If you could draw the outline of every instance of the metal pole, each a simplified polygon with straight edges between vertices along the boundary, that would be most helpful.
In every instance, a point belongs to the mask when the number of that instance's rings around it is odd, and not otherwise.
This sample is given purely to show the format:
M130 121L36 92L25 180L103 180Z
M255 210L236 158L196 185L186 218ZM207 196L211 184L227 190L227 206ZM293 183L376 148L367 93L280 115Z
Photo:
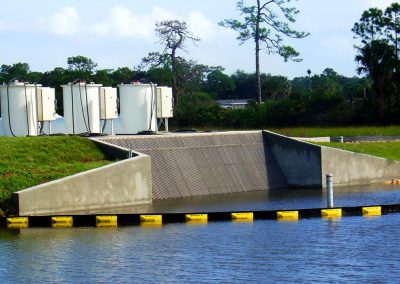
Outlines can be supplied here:
M332 174L326 174L326 180L327 198L327 206L328 208L332 208L334 207L333 192L333 178Z
M168 118L165 118L165 128L166 132L169 132Z
M52 128L51 121L49 121L49 135L52 135ZM44 122L43 121L43 123L44 123Z
M113 123L113 119L111 119L111 135L114 135L114 130Z

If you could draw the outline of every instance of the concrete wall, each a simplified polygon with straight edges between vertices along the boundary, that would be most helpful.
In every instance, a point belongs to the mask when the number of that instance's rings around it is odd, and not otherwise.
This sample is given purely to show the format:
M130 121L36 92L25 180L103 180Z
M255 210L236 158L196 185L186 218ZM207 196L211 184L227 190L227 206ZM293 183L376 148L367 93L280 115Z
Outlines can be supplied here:
M189 197L273 189L287 187L286 180L277 164L274 156L264 142L262 131L241 131L235 132L184 134L155 135L151 136L129 136L107 137L100 139L112 144L131 149L151 156L152 162L153 199L164 199Z
M321 174L321 147L300 141L281 135L267 131L263 131L265 142L268 146L273 154L282 172L286 179L289 186L294 187L313 187L320 188L322 183Z
M363 154L357 153L326 147L321 147L322 155L322 165L323 185L325 188L325 174L329 173L333 174L334 186L355 185L359 185L375 183L381 183L386 180L396 179L400 178L400 162L392 161L386 159Z
M108 209L152 203L151 161L149 156L139 154L135 157L102 167L23 190L15 193L14 197L17 207L18 215L23 216L46 215L85 214L90 213L103 212Z

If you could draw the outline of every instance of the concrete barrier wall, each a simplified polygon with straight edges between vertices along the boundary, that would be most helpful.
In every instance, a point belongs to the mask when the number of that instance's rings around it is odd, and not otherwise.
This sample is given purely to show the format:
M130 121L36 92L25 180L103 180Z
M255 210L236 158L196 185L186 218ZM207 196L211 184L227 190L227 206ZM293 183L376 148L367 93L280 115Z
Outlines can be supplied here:
M265 142L268 146L273 154L282 172L286 179L289 186L294 187L310 187L321 188L322 183L321 172L321 147L307 143L268 131L263 131Z
M151 156L152 163L153 199L160 199L179 198L261 190L287 187L286 180L277 164L274 156L264 142L262 131L241 131L235 132L184 134L177 134L146 136L123 136L102 138L102 140L112 144L131 149Z
M150 204L152 200L151 163L150 157L142 154L137 154L137 156L132 158L99 168L26 189L15 193L14 197L17 207L18 214L22 216L45 215L87 214L114 208L139 205L144 204Z
M325 188L326 182L324 176L328 173L332 173L335 186L359 185L375 183L381 183L386 180L396 179L400 178L400 162L392 161L386 159L363 154L351 152L333 148L325 147L321 147L323 185Z

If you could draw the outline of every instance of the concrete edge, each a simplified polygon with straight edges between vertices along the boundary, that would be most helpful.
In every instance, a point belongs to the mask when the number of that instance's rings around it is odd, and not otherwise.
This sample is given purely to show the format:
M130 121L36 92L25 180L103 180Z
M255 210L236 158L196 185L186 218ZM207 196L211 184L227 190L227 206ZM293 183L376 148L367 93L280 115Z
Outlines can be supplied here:
M107 138L118 139L132 138L132 136L133 136L138 139L144 138L155 137L160 137L164 138L169 137L180 137L184 136L187 137L204 135L202 136L221 135L230 135L242 133L259 133L263 131L264 130L245 130L241 131L224 131L218 132L220 131L210 132L196 132L184 133L186 132L178 133L166 133L162 134L146 135L120 135L106 136ZM93 138L96 139L98 138Z
M119 207L148 204L152 203L151 159L148 155L120 147L101 141L90 139L96 143L112 150L111 152L119 151L119 157L122 152L124 159L110 164L86 171L78 173L45 183L24 189L13 193L12 197L15 208L19 215L23 214L34 216L50 214L71 214L71 212L88 211L99 209L110 209ZM54 203L59 203L57 208L46 199L54 200ZM128 154L134 156L128 159ZM46 196L45 201L42 199Z

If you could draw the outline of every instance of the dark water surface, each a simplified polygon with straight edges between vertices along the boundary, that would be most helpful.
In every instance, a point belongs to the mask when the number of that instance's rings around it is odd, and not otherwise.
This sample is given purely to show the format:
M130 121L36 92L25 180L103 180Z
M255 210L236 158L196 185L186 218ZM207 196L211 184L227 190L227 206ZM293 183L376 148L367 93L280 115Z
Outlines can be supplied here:
M0 283L215 283L370 283L398 283L400 278L400 213L369 218L359 216L330 220L318 218L302 219L296 222L280 222L273 220L257 220L252 223L218 222L201 225L179 224L170 224L159 227L145 227L46 229L0 230ZM192 199L185 203L157 202L153 209L171 212L246 209L279 209L325 207L325 197L319 191L283 191L270 194L260 193L253 195L234 195L204 200ZM337 190L335 196L336 206L400 203L400 189L395 187L375 188L357 188Z

